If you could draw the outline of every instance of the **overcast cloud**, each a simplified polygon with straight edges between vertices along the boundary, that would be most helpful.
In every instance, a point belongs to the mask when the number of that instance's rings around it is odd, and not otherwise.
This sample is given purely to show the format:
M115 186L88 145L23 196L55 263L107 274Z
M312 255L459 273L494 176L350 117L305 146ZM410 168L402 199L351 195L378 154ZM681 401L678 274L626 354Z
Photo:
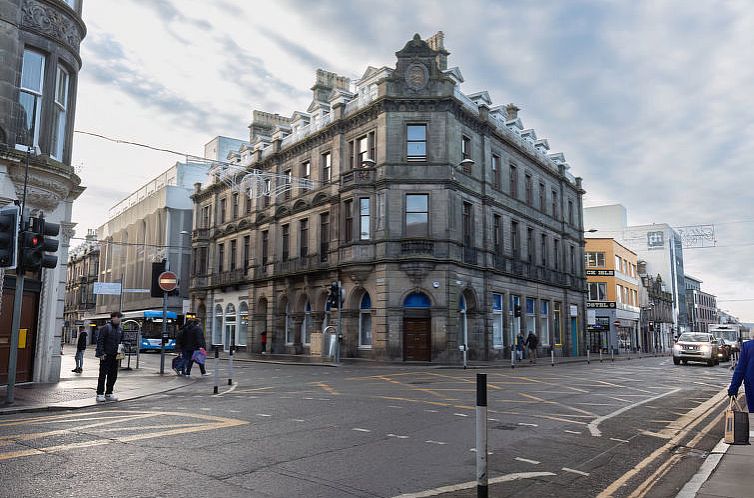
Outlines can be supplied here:
M443 29L452 66L459 66L465 78L464 92L488 90L496 105L515 101L526 127L533 127L557 151L564 151L575 175L584 177L587 205L619 202L628 207L630 223L666 222L676 226L715 223L719 248L687 250L686 271L704 280L703 287L723 299L753 298L754 269L750 253L754 247L754 169L746 161L754 155L754 107L750 91L754 83L754 66L746 62L754 39L754 15L747 1L711 2L523 2L351 1L287 1L266 4L226 0L207 2L199 0L100 0L83 4L89 32L82 46L83 67L79 85L77 128L201 155L203 144L218 134L245 138L252 108L287 114L307 107L315 68L322 67L357 79L368 65L394 67L394 55L416 31L425 38ZM180 158L132 149L76 135L73 163L83 163L82 179L88 188L73 208L80 234L101 224L106 209L98 188L114 188L112 170L121 171L116 191L132 191ZM719 303L743 319L754 321L751 301Z

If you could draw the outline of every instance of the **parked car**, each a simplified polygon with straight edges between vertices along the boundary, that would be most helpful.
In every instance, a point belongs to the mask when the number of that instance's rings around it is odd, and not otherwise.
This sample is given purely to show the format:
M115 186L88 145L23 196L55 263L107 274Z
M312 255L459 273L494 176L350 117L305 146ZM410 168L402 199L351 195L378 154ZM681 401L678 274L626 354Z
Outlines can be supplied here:
M681 334L673 348L673 361L675 365L686 364L690 361L703 362L709 366L713 366L719 363L718 353L719 351L717 341L712 334L706 333L700 333L689 332Z

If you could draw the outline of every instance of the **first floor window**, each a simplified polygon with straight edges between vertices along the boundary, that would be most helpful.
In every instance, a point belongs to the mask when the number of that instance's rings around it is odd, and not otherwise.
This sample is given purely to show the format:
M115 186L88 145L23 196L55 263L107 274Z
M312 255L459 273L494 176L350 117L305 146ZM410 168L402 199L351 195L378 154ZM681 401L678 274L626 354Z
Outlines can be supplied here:
M22 110L22 127L18 142L28 146L36 146L39 142L39 136L44 82L45 56L40 53L30 50L24 50L21 73L21 82L19 94L19 100Z
M370 240L370 198L360 198L359 202L360 210L360 240Z
M51 156L59 161L63 160L64 149L66 137L68 100L69 76L67 71L59 65L57 71L56 85L53 114L54 123L53 124L53 137L51 149Z
M372 330L371 299L369 294L365 293L361 300L359 314L359 347L372 347Z
M589 294L588 299L591 301L605 301L607 298L606 291L607 283L601 282L589 282L588 285Z
M428 234L428 194L406 194L406 200L405 223L405 235L408 237L426 237Z
M492 328L492 340L493 348L498 349L503 348L503 296L499 294L492 294L492 319L493 323Z
M549 301L541 300L540 303L540 311L539 322L540 338L543 345L550 345L549 328Z

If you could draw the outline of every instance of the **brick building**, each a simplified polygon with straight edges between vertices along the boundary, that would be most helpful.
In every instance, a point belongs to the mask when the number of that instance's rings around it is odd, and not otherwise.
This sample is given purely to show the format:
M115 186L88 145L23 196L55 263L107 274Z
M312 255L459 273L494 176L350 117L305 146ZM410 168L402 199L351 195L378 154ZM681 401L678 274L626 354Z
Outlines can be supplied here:
M389 360L460 361L459 346L467 343L471 359L509 359L511 342L519 330L537 332L544 348L565 356L584 352L585 293L581 180L571 175L563 154L549 154L549 143L524 127L515 105L493 105L487 91L466 95L459 88L464 79L458 67L447 68L448 55L441 32L425 41L417 35L396 53L396 67L370 68L356 81L318 69L310 107L289 117L254 110L248 144L229 154L226 164L216 163L205 185L195 185L191 306L203 320L212 343L239 346L241 351L258 352L261 332L267 331L268 346L274 353L307 354L320 351L319 332L334 320L325 304L329 283L340 279L346 294L343 312L344 356Z

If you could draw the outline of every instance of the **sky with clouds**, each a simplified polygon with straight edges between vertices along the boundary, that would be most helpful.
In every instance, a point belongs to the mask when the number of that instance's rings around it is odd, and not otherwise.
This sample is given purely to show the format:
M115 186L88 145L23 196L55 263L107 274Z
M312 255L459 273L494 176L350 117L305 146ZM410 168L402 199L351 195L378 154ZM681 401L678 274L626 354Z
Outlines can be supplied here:
M82 45L83 68L79 79L76 128L202 156L203 145L217 134L246 139L252 108L289 115L308 106L316 68L327 69L357 79L368 65L394 67L395 53L417 32L425 38L443 29L450 66L459 66L465 78L464 93L488 90L495 104L516 102L525 125L548 139L553 151L563 151L575 175L584 177L586 206L622 202L629 210L629 223L715 224L717 247L685 250L685 271L704 280L703 288L722 299L754 299L754 233L754 169L746 159L754 157L754 107L750 91L754 86L754 66L747 56L754 44L754 14L748 1L516 2L482 1L400 1L280 0L273 2L217 0L85 0L84 17L89 32ZM79 134L75 135L73 164L79 167L86 190L73 207L80 234L103 223L107 209L181 157L115 144ZM742 320L754 322L754 300L719 302Z

